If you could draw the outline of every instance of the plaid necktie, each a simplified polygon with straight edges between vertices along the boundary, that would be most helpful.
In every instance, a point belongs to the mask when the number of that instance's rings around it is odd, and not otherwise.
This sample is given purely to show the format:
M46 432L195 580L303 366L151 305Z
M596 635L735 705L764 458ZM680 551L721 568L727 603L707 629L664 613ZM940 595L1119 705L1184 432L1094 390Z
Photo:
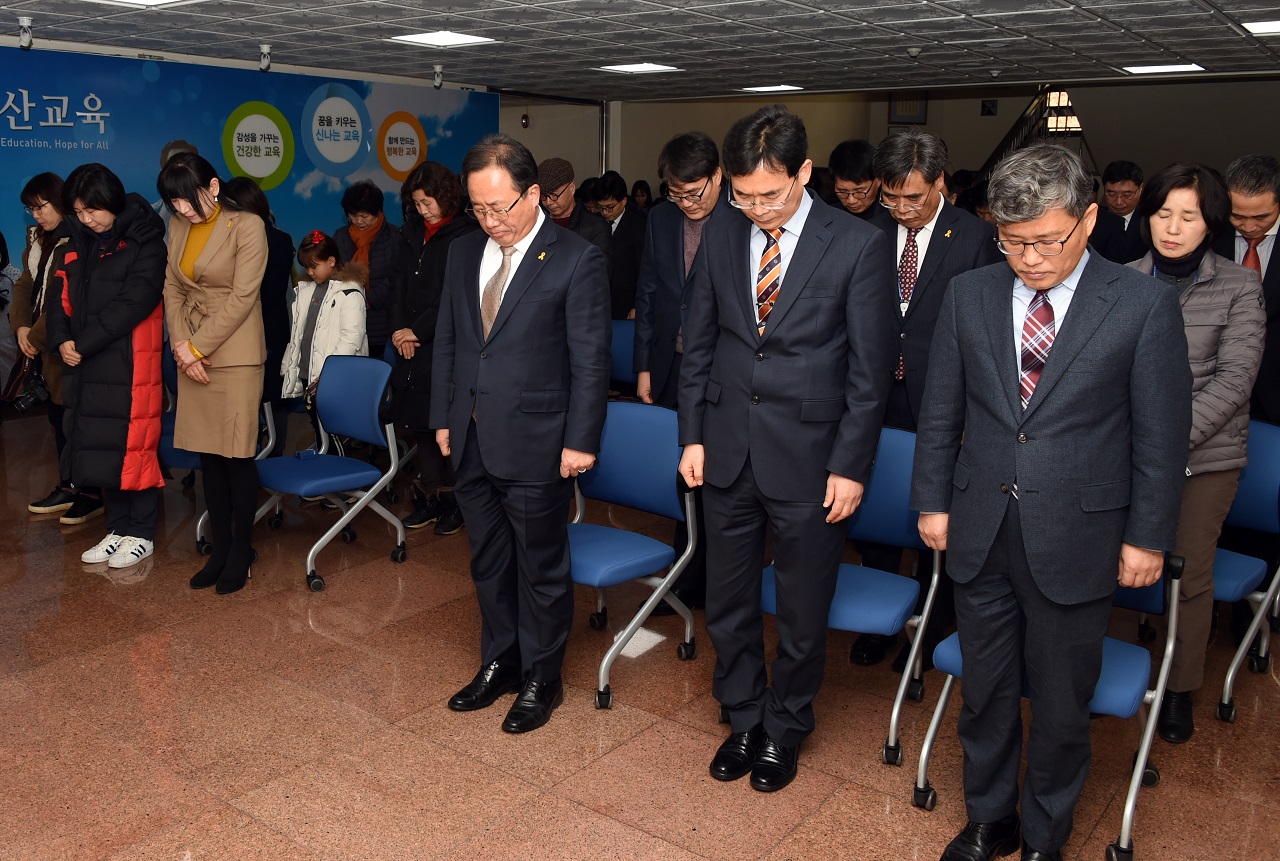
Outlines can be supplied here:
M756 292L756 301L758 325L758 334L763 337L766 327L767 319L775 304L780 287L780 273L781 255L779 241L783 231L778 228L764 231L766 244L762 254L758 270Z
M1051 350L1055 335L1055 322L1053 308L1047 297L1048 290L1037 291L1029 306L1023 325L1020 374L1021 401L1023 409L1027 407L1040 378L1042 370Z

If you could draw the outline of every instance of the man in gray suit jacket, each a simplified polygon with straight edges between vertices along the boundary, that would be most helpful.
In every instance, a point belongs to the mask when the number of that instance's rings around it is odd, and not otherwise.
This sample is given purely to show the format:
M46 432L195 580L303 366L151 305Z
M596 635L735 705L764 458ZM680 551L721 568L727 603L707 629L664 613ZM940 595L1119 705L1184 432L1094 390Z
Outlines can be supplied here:
M751 772L751 785L760 792L781 789L795 777L800 744L814 728L812 701L823 678L827 624L848 518L859 505L878 442L894 354L891 347L891 267L888 241L881 230L806 194L811 168L803 122L778 104L737 121L726 137L723 154L730 181L729 205L748 214L706 224L684 337L679 400L681 472L690 486L702 485L707 524L707 626L718 656L713 691L728 712L732 731L709 767L714 778L731 781ZM766 532L771 525L777 578L779 648L767 686L760 584Z
M1060 859L1090 760L1089 704L1100 672L1103 640L1116 585L1143 586L1159 580L1165 551L1173 550L1190 428L1191 379L1180 310L1173 290L1086 251L1096 212L1090 179L1078 157L1058 146L1039 145L1016 152L996 167L989 190L999 246L1009 261L956 277L944 299L934 337L917 442L912 498L927 545L948 552L964 666L964 707L960 719L968 825L945 850L942 861L983 861L1019 848L1018 777L1023 732L1020 707L1024 678L1032 705L1027 777L1022 792L1022 859Z

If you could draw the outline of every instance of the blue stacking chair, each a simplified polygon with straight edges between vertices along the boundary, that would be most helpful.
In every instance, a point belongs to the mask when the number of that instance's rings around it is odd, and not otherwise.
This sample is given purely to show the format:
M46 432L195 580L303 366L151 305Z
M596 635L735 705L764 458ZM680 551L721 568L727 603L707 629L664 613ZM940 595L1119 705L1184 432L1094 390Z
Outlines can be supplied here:
M1152 682L1152 654L1147 648L1108 637L1104 638L1102 669L1090 706L1092 714L1128 718L1139 715L1142 723L1139 748L1134 759L1119 838L1107 848L1107 861L1133 861L1132 828L1139 788L1155 786L1159 781L1159 770L1148 759L1156 725L1147 712L1161 703L1171 668L1178 622L1178 598L1183 566L1181 557L1167 556L1162 581L1143 588L1118 588L1113 601L1114 606L1150 615L1167 615L1167 631L1154 686ZM938 644L934 654L935 667L947 675L922 747L916 783L913 790L913 805L933 811L938 795L928 780L929 761L956 680L962 678L963 668L958 634L953 634Z
M637 381L637 375L634 369L634 352L635 324L634 320L612 320L611 367L610 377L612 382L625 384L634 386Z
M1232 723L1236 717L1233 688L1237 674L1247 658L1249 669L1257 673L1267 672L1270 664L1269 650L1270 628L1264 629L1268 612L1275 606L1280 589L1280 576L1275 576L1266 592L1257 591L1267 573L1265 561L1218 548L1215 555L1214 572L1214 600L1232 603L1247 599L1254 608L1253 620L1228 669L1218 707L1218 718ZM1242 471L1236 497L1225 521L1229 525L1280 535L1280 427L1257 421L1250 421L1248 464Z
M665 600L685 622L685 638L677 647L678 659L689 660L696 656L693 612L669 591L696 551L693 495L677 486L680 455L676 412L662 407L630 402L610 402L596 465L577 478L577 512L568 530L573 582L596 589L597 608L590 618L591 628L601 629L607 626L606 588L635 580L653 590L613 642L600 663L596 708L611 708L613 698L608 676L614 662L660 601ZM588 498L690 523L690 543L677 560L673 546L629 530L583 522Z
M316 569L317 554L341 533L344 544L353 542L357 536L350 523L361 510L369 507L395 527L398 541L390 556L394 562L404 562L407 557L404 528L401 521L375 500L377 495L391 482L400 466L392 422L381 417L392 366L376 358L357 356L329 356L325 363L314 401L323 429L329 433L360 440L368 444L388 448L390 464L386 472L365 460L310 449L287 456L263 459L257 463L261 485L272 493L270 499L258 510L257 519L274 509L269 525L274 529L283 524L280 502L285 495L324 497L337 507L342 515L309 550L306 560L306 582L312 591L322 591L325 582Z
M898 732L902 704L908 696L917 702L923 698L919 631L923 631L932 608L941 568L940 554L930 550L919 537L918 514L911 510L909 500L916 434L892 428L882 429L871 476L858 509L848 522L848 538L871 541L933 553L933 575L921 615L914 614L921 585L913 578L859 565L840 564L836 589L828 619L829 629L893 636L905 629L913 633L909 658L899 685L891 714L889 732L882 753L883 763L900 766L903 757ZM764 569L762 607L765 613L776 614L777 603L775 567L771 565Z

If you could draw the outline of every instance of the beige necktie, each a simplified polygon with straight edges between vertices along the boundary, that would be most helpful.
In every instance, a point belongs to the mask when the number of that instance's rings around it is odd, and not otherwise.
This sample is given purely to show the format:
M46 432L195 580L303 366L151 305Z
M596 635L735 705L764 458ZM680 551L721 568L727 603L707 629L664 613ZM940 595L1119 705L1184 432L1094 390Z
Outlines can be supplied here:
M511 258L516 250L515 246L500 246L503 257L500 267L486 284L482 294L481 309L483 335L487 340L500 307L504 288L509 277L511 269Z

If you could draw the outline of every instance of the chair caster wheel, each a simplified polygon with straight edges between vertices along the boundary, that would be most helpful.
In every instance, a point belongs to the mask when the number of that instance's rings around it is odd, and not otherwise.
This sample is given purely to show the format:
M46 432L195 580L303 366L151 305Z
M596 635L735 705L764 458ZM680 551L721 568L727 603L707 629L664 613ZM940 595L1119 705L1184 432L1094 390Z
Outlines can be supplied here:
M1160 781L1160 771L1153 765L1148 763L1143 772L1141 782L1142 786L1148 788L1158 785Z
M193 488L195 481L195 476L194 472L190 472L182 478L181 483L182 487L187 488Z
M321 592L325 587L325 583L322 577L313 571L307 574L306 579L307 584L312 592Z
M913 787L913 805L927 811L931 811L935 809L937 798L936 790L926 782L926 788Z
M355 530L349 527L342 531L341 536L343 543L349 544L354 542L357 536Z
M922 702L924 694L924 684L922 679L911 679L908 684L906 691L906 696L910 699L916 702Z
M212 544L201 539L196 541L196 546L198 554L205 557L211 556L213 547Z
M892 745L886 742L882 751L882 760L884 764L895 766L901 766L903 759L903 754L901 744Z
M407 551L404 545L400 545L392 551L390 557L393 562L402 563L406 561L407 557Z
M1118 845L1113 843L1107 847L1106 855L1107 861L1132 861L1134 854L1132 846L1128 849L1121 849Z
M610 709L612 706L612 695L610 686L606 685L605 689L596 691L595 704L596 709Z
M719 708L719 716L718 714L719 723L727 725L730 724L730 719L729 710L722 704Z
M268 519L268 525L270 529L277 530L281 528L283 524L283 515L277 512Z
M1138 641L1146 643L1153 642L1156 638L1156 630L1152 625L1145 621L1138 624Z
M259 558L258 552L255 548L251 547L251 556L250 560L251 564L256 564Z
M1270 662L1270 654L1264 656L1260 655L1250 655L1248 664L1250 672L1259 673L1265 673L1268 671Z
M589 626L594 630L602 630L608 625L607 608L590 614L589 619Z
M683 661L692 660L696 655L696 644L693 640L686 642L681 642L677 647L677 655L678 659Z
M1227 702L1219 702L1217 712L1218 719L1225 722L1234 723L1236 719L1237 713L1234 703L1234 699Z

